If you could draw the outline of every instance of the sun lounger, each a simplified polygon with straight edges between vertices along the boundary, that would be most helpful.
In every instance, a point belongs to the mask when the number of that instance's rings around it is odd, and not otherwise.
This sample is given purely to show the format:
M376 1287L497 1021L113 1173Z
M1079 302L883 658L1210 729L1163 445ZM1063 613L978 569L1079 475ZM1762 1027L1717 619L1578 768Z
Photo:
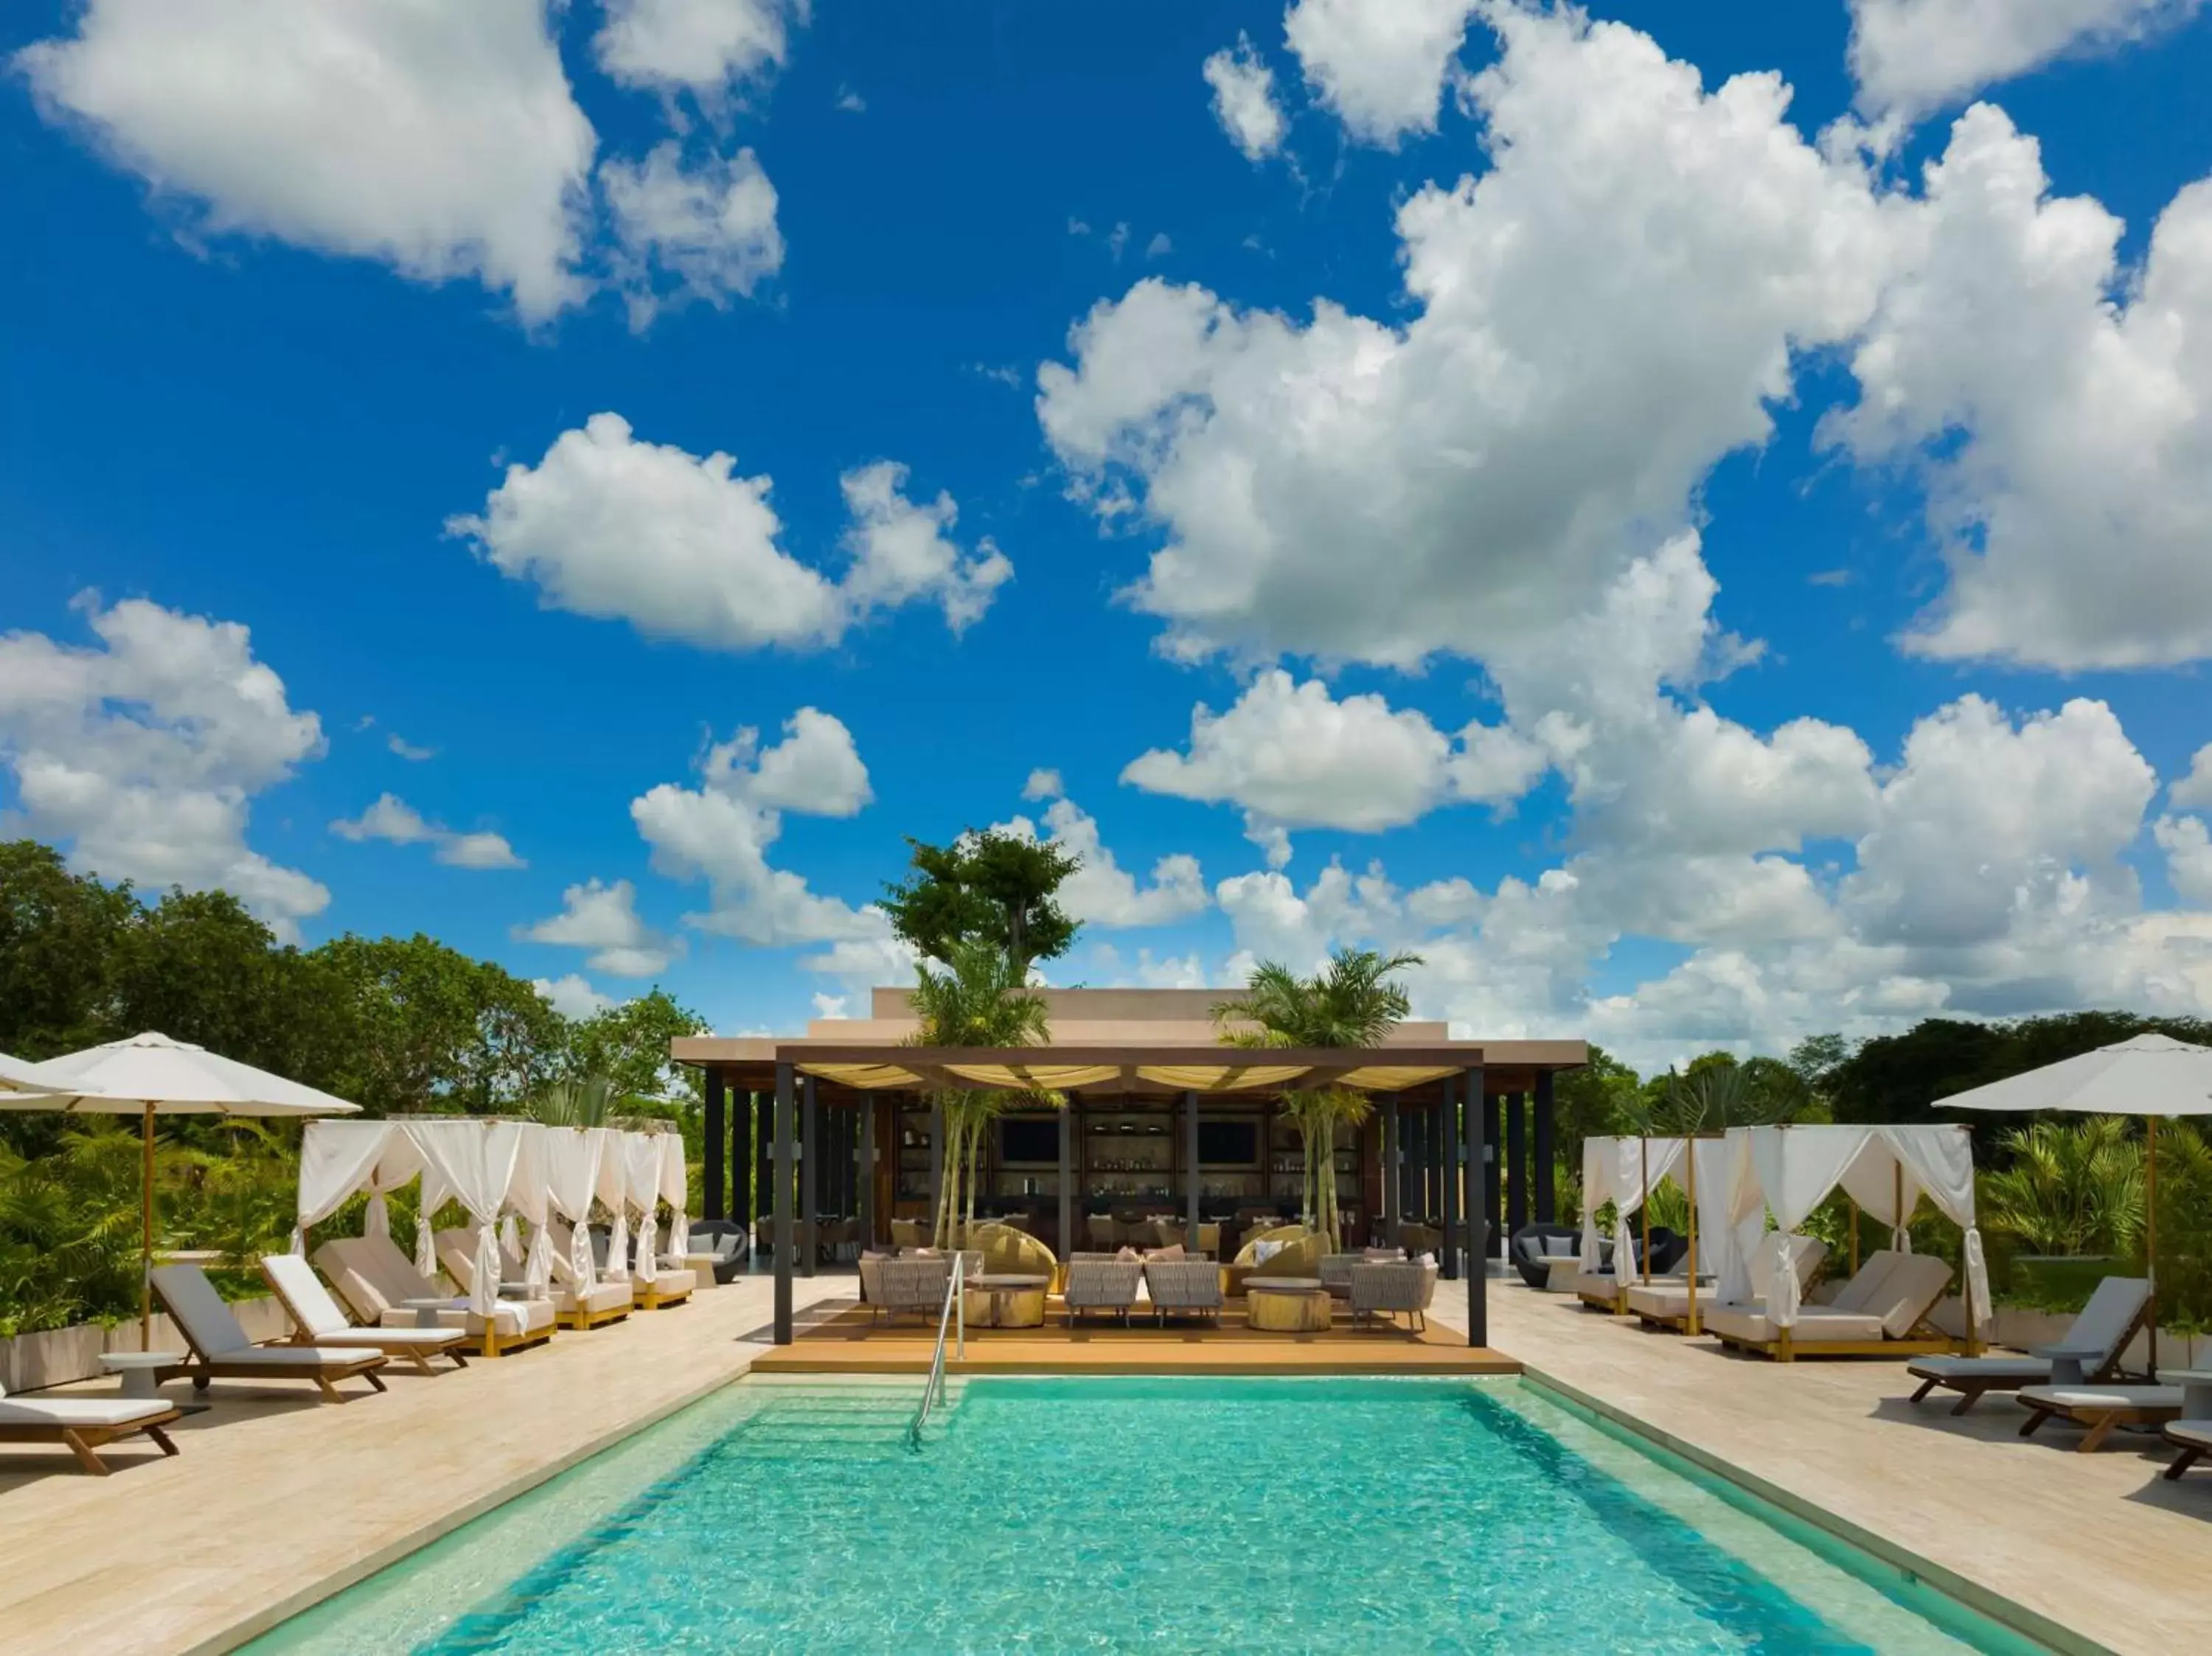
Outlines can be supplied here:
M1775 1325L1765 1307L1721 1304L1702 1316L1705 1331L1730 1347L1791 1362L1799 1356L1915 1356L1954 1350L1957 1343L1927 1323L1953 1273L1948 1265L1938 1257L1884 1250L1872 1254L1827 1305L1801 1305L1794 1327Z
M626 1319L633 1307L633 1293L629 1283L619 1281L599 1281L586 1288L581 1284L569 1253L572 1238L568 1228L556 1222L548 1228L548 1240L550 1245L551 1277L547 1296L551 1300L556 1320L577 1331L586 1330ZM510 1261L510 1275L522 1275L521 1261Z
M441 1265L465 1295L473 1295L476 1260L477 1232L467 1228L453 1228L434 1232L433 1243ZM556 1307L550 1295L532 1295L519 1277L514 1281L502 1280L496 1292L502 1306L511 1304L525 1307L523 1341L533 1334L550 1339L556 1318Z
M2167 1422L2162 1429L2162 1436L2180 1452L2163 1476L2169 1481L2179 1480L2200 1459L2212 1453L2212 1419L2180 1419Z
M1224 1304L1220 1266L1208 1259L1146 1261L1142 1270L1157 1321L1164 1323L1169 1315L1207 1316L1218 1320Z
M1116 1259L1106 1260L1071 1260L1062 1296L1066 1325L1072 1328L1081 1315L1097 1310L1119 1315L1125 1325L1133 1306L1143 1267L1141 1261Z
M137 1400L107 1398L12 1398L0 1388L0 1443L55 1443L69 1448L86 1473L106 1477L112 1470L96 1453L101 1446L141 1433L169 1457L179 1453L165 1429L181 1417L181 1411L164 1399Z
M151 1273L152 1287L191 1350L189 1361L167 1374L190 1372L195 1391L204 1391L214 1378L261 1380L298 1379L313 1380L327 1402L346 1401L334 1382L359 1376L379 1392L386 1389L378 1372L388 1361L380 1351L365 1351L356 1348L289 1345L255 1346L197 1264L162 1266Z
M262 1272L296 1327L298 1343L331 1349L366 1350L410 1359L424 1374L434 1373L430 1359L441 1356L450 1358L456 1368L467 1366L459 1347L467 1338L464 1330L442 1328L354 1326L305 1259L295 1254L265 1255L261 1261Z
M434 1280L423 1277L386 1236L336 1238L316 1251L313 1262L358 1318L382 1327L416 1326L422 1320L408 1301L437 1301L433 1325L462 1329L468 1338L464 1349L474 1355L496 1356L550 1338L552 1330L550 1301L502 1301L488 1323L471 1309L467 1300L447 1293Z
M1963 1394L1951 1413L1964 1414L1986 1392L2015 1390L2052 1381L2054 1361L2074 1364L2083 1381L2094 1384L2113 1379L2124 1348L2148 1316L2151 1283L2144 1278L2104 1277L2062 1340L2053 1345L2037 1347L2026 1355L2004 1354L1978 1357L1939 1356L1918 1359L1908 1366L1907 1374L1923 1382L1911 1399L1917 1403L1939 1386Z
M2077 1449L2084 1453L2098 1448L2110 1434L2122 1425L2163 1425L2180 1418L2185 1394L2180 1386L2143 1385L2075 1386L2031 1385L2018 1391L2019 1401L2032 1412L2018 1435L2024 1438L2033 1435L2051 1418L2060 1418L2089 1429Z
M1683 1330L1686 1325L1690 1301L1687 1279L1675 1277L1647 1283L1632 1283L1623 1295L1626 1309L1646 1325ZM1794 1235L1790 1240L1791 1257L1802 1290L1808 1283L1827 1253L1825 1244L1809 1236ZM1743 1307L1762 1309L1771 1288L1774 1263L1771 1246L1756 1247L1750 1268L1753 1297ZM1710 1277L1699 1276L1698 1301L1701 1319L1718 1303Z

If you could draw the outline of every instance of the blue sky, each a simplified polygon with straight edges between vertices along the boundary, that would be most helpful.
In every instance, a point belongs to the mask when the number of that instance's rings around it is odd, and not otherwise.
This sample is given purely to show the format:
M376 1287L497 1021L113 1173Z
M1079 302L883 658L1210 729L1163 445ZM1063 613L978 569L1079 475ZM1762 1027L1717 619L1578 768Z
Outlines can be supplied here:
M0 124L18 256L2 270L14 388L0 417L0 820L112 877L234 888L289 936L426 930L586 1003L664 983L726 1031L786 1028L905 968L868 906L916 837L1021 819L1086 852L1085 938L1054 980L1233 983L1254 955L1309 963L1336 943L1419 949L1418 1002L1472 1034L1591 1034L1648 1065L1717 1043L1771 1050L1810 1031L2103 1004L2212 1012L2212 767L2199 662L2212 647L2212 210L2211 28L2197 5L2090 0L1992 21L1960 0L1547 9L1465 0L897 8L777 0L334 3L305 16L247 0L101 0L10 9Z

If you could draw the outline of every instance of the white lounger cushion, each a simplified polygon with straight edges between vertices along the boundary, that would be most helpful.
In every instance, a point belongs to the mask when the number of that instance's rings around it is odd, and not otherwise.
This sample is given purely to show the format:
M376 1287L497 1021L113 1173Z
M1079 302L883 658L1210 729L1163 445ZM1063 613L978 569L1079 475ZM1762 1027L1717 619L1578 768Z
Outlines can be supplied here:
M1960 1380L2023 1381L2048 1380L2052 1367L2048 1360L2021 1356L2002 1355L1979 1357L1936 1356L1919 1358L1908 1364L1907 1374L1920 1379L1942 1381Z
M589 1315L622 1308L632 1303L633 1295L630 1284L622 1281L609 1281L598 1283L581 1294L581 1308ZM574 1311L578 1306L579 1295L574 1289L556 1283L551 1289L552 1300L557 1310L564 1313Z
M2178 1386L2125 1385L2070 1386L2037 1386L2023 1388L2018 1394L2022 1402L2034 1407L2046 1407L2055 1410L2150 1410L2170 1408L2178 1410L2183 1404L2184 1391Z
M174 1407L165 1400L142 1401L105 1398L0 1398L0 1425L51 1425L58 1429L115 1428L161 1416Z
M362 1350L326 1345L312 1346L285 1344L228 1350L210 1358L212 1362L223 1367L275 1367L325 1364L345 1365L359 1362L364 1355Z
M1870 1314L1835 1310L1830 1307L1802 1306L1790 1336L1795 1342L1872 1342L1884 1338L1883 1320ZM1782 1330L1769 1319L1763 1307L1723 1305L1701 1314L1705 1330L1710 1333L1759 1344L1779 1339Z
M355 1347L388 1351L410 1347L430 1350L446 1350L465 1337L460 1331L407 1327L392 1330L356 1328L349 1323L305 1259L296 1255L269 1255L263 1258L263 1268L292 1318L307 1337L325 1346Z
M2167 1423L2163 1429L2169 1439L2192 1446L2212 1449L2212 1420L2178 1420Z
M514 1338L552 1325L555 1313L551 1300L501 1300L494 1312L493 1325L501 1338ZM460 1329L472 1336L483 1332L483 1321L469 1307L466 1300L456 1300L436 1313L441 1329ZM380 1324L386 1331L416 1325L413 1311L403 1309L385 1312Z
M634 1280L632 1286L641 1294L649 1288L664 1299L692 1292L696 1285L696 1274L689 1269L672 1269L660 1268L651 1283Z
M441 1353L460 1343L466 1337L463 1330L454 1327L422 1328L413 1325L369 1328L351 1327L313 1336L321 1346L356 1348L395 1353L409 1347Z
M416 1313L401 1302L412 1298L445 1298L448 1303L436 1313L441 1327L461 1329L471 1336L483 1333L482 1322L468 1311L466 1301L443 1295L436 1285L422 1277L388 1238L364 1236L333 1240L317 1251L314 1259L361 1315L386 1328L416 1326ZM495 1313L495 1329L503 1339L551 1325L554 1310L550 1300L502 1301Z

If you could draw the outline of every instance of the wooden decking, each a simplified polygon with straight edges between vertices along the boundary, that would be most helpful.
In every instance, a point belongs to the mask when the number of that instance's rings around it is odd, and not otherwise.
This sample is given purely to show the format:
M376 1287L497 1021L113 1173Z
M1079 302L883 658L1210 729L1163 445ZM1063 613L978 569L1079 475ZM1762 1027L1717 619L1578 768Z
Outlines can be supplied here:
M1127 1327L1093 1319L1071 1330L1063 1326L1055 1301L1045 1327L1028 1330L969 1329L965 1358L948 1358L948 1371L963 1374L1508 1374L1520 1373L1520 1364L1492 1349L1469 1347L1463 1333L1433 1324L1422 1334L1388 1326L1353 1327L1342 1314L1327 1332L1291 1335L1255 1331L1246 1325L1240 1302L1232 1301L1218 1327L1174 1323L1164 1328L1140 1320ZM857 1303L827 1302L791 1344L757 1356L753 1370L764 1374L923 1374L932 1362L937 1331L912 1319L881 1326Z

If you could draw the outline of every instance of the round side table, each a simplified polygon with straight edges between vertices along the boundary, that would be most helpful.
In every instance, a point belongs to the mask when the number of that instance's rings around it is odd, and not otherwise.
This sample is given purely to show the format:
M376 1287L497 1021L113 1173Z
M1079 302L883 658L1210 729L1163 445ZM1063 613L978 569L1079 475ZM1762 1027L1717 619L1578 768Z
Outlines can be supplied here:
M1326 1331L1331 1325L1332 1301L1324 1284L1317 1278L1288 1277L1256 1277L1245 1280L1248 1325L1258 1331L1302 1333Z
M969 1296L965 1313L971 1326L1019 1328L1042 1327L1044 1320L1046 1291L1049 1285L1049 1277L1040 1274L994 1273L964 1278Z
M402 1308L411 1311L414 1314L416 1326L419 1328L436 1329L443 1326L440 1313L455 1307L456 1302L449 1298L410 1298L401 1302Z
M120 1376L119 1395L131 1400L152 1400L160 1398L158 1386L162 1371L178 1369L185 1362L188 1353L168 1351L119 1351L103 1353L99 1359L105 1370Z

